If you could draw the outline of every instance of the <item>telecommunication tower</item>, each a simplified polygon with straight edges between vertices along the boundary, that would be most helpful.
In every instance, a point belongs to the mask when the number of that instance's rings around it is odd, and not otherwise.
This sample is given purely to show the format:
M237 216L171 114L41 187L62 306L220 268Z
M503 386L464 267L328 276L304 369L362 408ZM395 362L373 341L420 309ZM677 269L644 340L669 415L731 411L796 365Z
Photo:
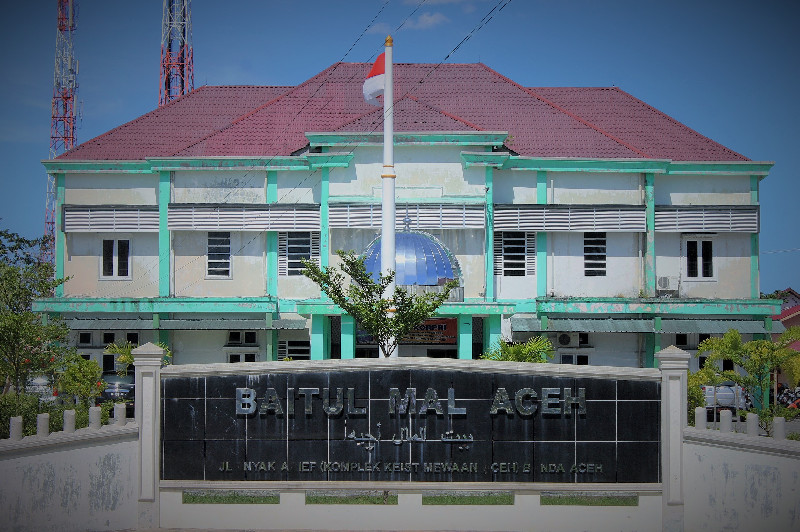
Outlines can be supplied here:
M75 103L77 88L78 63L74 56L73 35L76 28L77 8L77 0L58 0L57 34L55 55L54 82L51 112L50 160L75 146L76 140L75 132L76 122ZM54 259L55 211L56 198L54 177L48 174L46 197L45 232L47 240L40 253L41 261L52 263Z
M172 100L193 90L193 61L191 19L191 0L164 0L162 23L161 62L159 108Z

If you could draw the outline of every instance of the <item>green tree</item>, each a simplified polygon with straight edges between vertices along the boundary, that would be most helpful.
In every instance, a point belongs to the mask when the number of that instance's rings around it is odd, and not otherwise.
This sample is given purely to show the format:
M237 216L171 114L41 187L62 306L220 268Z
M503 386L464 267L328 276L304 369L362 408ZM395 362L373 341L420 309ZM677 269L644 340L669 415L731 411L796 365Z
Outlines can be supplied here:
M384 297L384 293L395 277L395 273L391 271L388 275L380 274L377 283L365 268L365 257L357 255L354 251L337 250L336 254L341 258L341 265L337 267L321 267L313 261L304 261L303 274L316 283L329 298L351 316L365 330L374 337L383 355L388 356L393 352L399 341L415 327L434 314L439 307L449 297L450 291L459 285L456 280L450 280L445 284L440 292L415 295L396 285L391 299ZM395 308L391 317L388 311ZM347 277L351 281L347 285Z
M69 397L76 397L84 404L92 406L94 398L100 395L105 386L102 376L102 370L97 362L93 360L87 360L75 353L66 357L64 365L57 373L56 381L59 392Z
M518 344L511 343L509 340L502 338L488 351L481 355L481 359L500 361L527 362L536 363L545 363L554 356L554 348L549 339L545 336L534 336L524 343Z
M121 341L107 345L103 353L116 355L115 363L118 375L122 376L127 375L130 365L134 363L132 350L138 346L128 341ZM165 343L159 342L155 344L166 351L162 359L162 365L168 365L171 361L172 353L169 347Z
M63 283L66 279L53 279L53 265L36 261L37 248L45 239L29 240L3 229L0 233L0 373L3 394L12 390L23 391L29 378L39 375L52 375L55 368L62 364L63 358L71 350L63 345L69 329L57 318L44 318L31 310L33 301L38 298L49 296L56 287Z
M795 361L800 357L800 353L789 348L792 343L800 339L800 327L790 327L776 340L754 340L743 342L739 332L732 329L719 338L708 338L700 344L696 356L707 356L704 370L707 370L710 385L720 381L731 381L739 385L753 398L755 406L754 410L759 416L762 428L769 433L771 429L771 420L777 413L791 416L792 412L786 412L779 406L766 404L762 397L770 387L771 377L774 371ZM733 370L721 370L722 362L726 360L741 368L743 373Z

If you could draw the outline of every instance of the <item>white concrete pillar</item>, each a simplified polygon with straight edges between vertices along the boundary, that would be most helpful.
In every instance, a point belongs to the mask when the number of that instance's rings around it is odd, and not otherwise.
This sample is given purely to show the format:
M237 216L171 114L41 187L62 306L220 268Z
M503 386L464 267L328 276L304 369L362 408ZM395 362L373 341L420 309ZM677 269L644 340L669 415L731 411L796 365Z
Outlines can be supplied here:
M74 433L76 424L76 410L65 410L63 414L63 431L66 433Z
M759 419L757 413L749 412L746 417L747 436L759 436Z
M772 435L775 440L786 440L786 421L784 417L775 417L773 421L773 431Z
M23 418L20 416L10 417L10 440L21 440L23 436Z
M132 349L135 369L135 419L139 427L139 470L138 474L139 486L138 496L139 504L139 513L138 522L139 528L160 528L159 509L159 495L158 491L160 458L159 454L160 384L160 370L165 350L151 343Z
M707 415L706 408L701 406L695 408L695 428L704 430L707 429Z
M684 531L684 507L682 474L683 440L683 430L688 424L688 406L687 389L689 353L671 345L655 354L661 371L661 437L662 459L662 496L663 506L662 531Z
M101 429L101 407L89 407L89 428L97 430Z
M47 437L50 433L49 427L49 423L50 413L41 413L37 415L37 436L42 437Z
M114 405L114 424L118 426L122 426L126 424L127 421L126 416L126 405L123 403L118 403Z
M729 433L733 431L732 418L732 412L729 410L721 410L719 413L720 421L719 425L719 429L721 433Z

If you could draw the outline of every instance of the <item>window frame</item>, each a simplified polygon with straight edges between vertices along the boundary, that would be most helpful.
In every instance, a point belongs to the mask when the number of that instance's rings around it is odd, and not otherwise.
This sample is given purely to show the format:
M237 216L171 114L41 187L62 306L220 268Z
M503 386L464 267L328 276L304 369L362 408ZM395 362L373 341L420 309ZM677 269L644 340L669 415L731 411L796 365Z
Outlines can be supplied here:
M291 357L294 360L310 360L311 356L311 344L310 340L279 340L278 343L277 356L277 360L283 360L287 357ZM295 344L290 346L289 344ZM304 352L300 352L301 349ZM307 353L305 352L307 348Z
M101 252L99 256L99 278L101 281L108 280L132 280L132 246L131 239L127 238L101 238ZM127 271L125 275L120 275L120 252L119 250L121 242L126 242L127 252L127 259L125 264ZM111 275L106 275L106 243L111 242L112 248L110 260L111 271Z
M494 231L494 275L501 277L523 277L536 275L536 233L528 231L502 231Z
M205 279L230 280L233 278L232 231L208 231L206 235L206 260ZM212 262L218 263L224 263L226 261L221 259L216 258L212 261L212 245L219 248L223 248L225 244L216 243L212 244L212 238L219 239L224 239L227 234L227 269L227 274L212 273ZM224 251L222 249L215 250L214 255L224 255ZM224 267L215 267L214 270L224 270Z
M716 282L718 279L717 274L718 266L715 259L715 240L714 235L704 234L683 234L681 242L682 280L690 282ZM690 276L690 265L691 263L689 255L690 242L693 242L696 248L694 252L696 255L694 261L695 275ZM711 275L705 275L706 243L709 245Z
M583 232L583 277L606 277L608 270L608 232ZM602 253L593 250L593 248L598 248L602 245L603 250ZM591 252L587 253L588 250L592 250ZM602 238L602 244L599 242Z
M278 233L278 275L282 277L293 276L302 276L302 271L303 267L300 261L304 258L320 263L320 231L283 231ZM308 253L301 253L296 251L297 247L302 246L296 241L304 238L308 238L307 249ZM294 252L291 252L292 248L296 248Z

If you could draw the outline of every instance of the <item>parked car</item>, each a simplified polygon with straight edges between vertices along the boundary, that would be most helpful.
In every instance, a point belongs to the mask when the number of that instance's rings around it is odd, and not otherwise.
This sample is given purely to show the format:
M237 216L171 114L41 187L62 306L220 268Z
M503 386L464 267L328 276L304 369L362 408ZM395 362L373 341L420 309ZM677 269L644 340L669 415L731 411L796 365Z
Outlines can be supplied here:
M737 410L743 411L749 409L749 397L742 387L731 382L727 382L717 386L706 385L702 387L705 397L705 405L707 412L708 419L711 420L719 419L719 413L723 410L730 410L735 417Z
M54 390L50 378L41 375L32 378L27 382L26 389L27 393L39 396L40 401L49 402L55 401L57 398L54 394Z
M126 402L126 414L130 419L134 416L135 382L133 371L122 376L114 372L104 372L103 379L107 384L97 399L97 405L107 401L118 402Z

